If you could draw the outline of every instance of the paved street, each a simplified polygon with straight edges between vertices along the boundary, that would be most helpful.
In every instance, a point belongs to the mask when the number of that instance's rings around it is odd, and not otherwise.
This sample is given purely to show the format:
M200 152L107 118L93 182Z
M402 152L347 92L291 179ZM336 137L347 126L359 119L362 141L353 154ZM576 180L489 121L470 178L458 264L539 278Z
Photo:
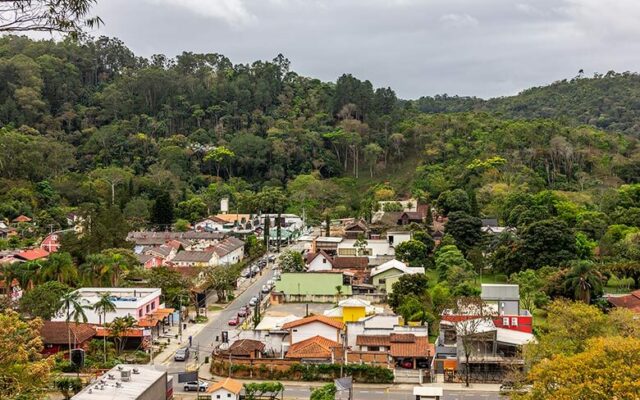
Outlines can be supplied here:
M355 387L353 397L356 400L364 399L369 400L414 400L412 389L400 390L366 389ZM445 390L443 399L448 400L470 400L474 399L489 400L496 400L501 399L500 395L495 392L463 391L449 391ZM284 397L287 399L309 399L310 395L310 389L301 387L290 387L285 389ZM345 392L336 396L336 399L347 399L347 393Z

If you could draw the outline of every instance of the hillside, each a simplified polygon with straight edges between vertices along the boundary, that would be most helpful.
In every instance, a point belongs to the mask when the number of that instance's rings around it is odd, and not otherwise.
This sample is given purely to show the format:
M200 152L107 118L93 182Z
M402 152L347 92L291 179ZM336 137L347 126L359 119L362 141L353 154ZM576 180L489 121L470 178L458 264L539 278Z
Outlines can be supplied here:
M556 82L547 86L536 87L525 90L517 95L486 100L470 97L446 96L424 97L412 102L418 110L429 113L473 111L481 111L494 112L508 118L548 118L559 119L574 124L589 124L605 130L623 132L637 136L640 135L640 76L636 73L620 73L610 72L605 75L596 75L590 79L581 77Z

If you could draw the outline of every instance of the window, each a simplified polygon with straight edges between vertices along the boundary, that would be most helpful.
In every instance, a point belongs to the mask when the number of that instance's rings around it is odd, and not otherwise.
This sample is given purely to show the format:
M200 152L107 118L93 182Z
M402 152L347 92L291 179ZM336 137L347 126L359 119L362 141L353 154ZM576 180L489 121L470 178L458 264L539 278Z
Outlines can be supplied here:
M386 284L386 278L379 279L379 284Z
M509 319L508 317L504 317L503 320L503 325L508 326L509 324Z
M216 394L216 398L219 399L222 397L218 394L217 396Z
M514 317L511 320L511 324L514 326L518 326L518 318Z
M143 312L141 308L140 310L138 310L139 317L142 317Z
M151 310L154 310L155 308L155 301L151 303Z
M368 351L379 351L380 349L380 347L378 346L369 346L368 349Z
M227 397L230 398L231 396L231 394L229 393L227 393Z
M322 260L323 265L324 263L325 265L327 261L324 257Z
M146 313L149 313L150 309L150 305L147 304L146 307Z

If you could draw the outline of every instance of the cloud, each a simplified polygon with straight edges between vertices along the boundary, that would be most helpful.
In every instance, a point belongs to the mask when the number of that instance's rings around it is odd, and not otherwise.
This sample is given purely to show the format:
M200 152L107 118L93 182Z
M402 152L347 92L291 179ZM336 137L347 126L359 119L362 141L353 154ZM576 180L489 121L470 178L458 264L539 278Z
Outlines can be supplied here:
M177 7L188 11L196 16L220 19L235 27L242 26L254 21L256 17L249 12L242 0L151 0L145 0L162 7L168 7L166 8Z
M440 22L447 26L458 28L465 27L474 27L478 25L479 21L471 15L465 13L463 14L450 13L440 16Z

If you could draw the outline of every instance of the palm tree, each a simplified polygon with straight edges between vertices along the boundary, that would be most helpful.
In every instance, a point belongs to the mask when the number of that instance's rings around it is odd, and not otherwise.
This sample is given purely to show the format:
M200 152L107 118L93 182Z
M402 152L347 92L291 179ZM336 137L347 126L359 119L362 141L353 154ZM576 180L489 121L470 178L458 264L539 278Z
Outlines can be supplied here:
M109 325L110 336L114 337L114 341L117 343L116 350L118 355L120 355L124 349L126 343L127 337L127 332L136 325L137 321L132 316L128 315L127 316L114 318L114 319Z
M86 261L81 267L81 274L85 283L94 286L99 286L100 284L101 271L103 267L106 262L105 257L101 254L91 254L86 257Z
M65 320L67 324L68 334L68 338L69 356L71 349L71 337L70 322L72 321L76 324L80 322L80 320L85 323L87 322L87 318L84 309L87 307L80 304L80 295L78 291L72 291L67 293L62 296L62 303L63 307L66 311L66 318Z
M592 262L583 260L575 263L567 275L564 284L566 290L573 292L576 300L579 300L589 304L591 300L592 295L601 293L603 289L603 276L594 266Z
M99 321L106 329L106 314L111 313L116 311L115 305L111 299L111 296L109 292L101 293L99 300L93 305L93 310L99 315L100 321ZM106 335L103 335L103 345L104 361L106 364Z
M39 275L42 281L57 280L58 282L72 285L76 283L78 276L78 271L69 253L52 253L48 258L40 270Z

